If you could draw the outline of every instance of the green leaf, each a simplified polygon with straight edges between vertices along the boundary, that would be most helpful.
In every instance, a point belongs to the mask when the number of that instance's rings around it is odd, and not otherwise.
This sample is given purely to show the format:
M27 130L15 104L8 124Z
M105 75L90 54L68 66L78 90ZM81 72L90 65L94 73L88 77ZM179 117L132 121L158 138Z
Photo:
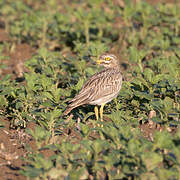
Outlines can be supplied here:
M8 105L8 101L7 100L4 96L5 95L0 95L0 107L7 106Z
M172 149L174 145L172 139L172 137L168 132L164 131L162 132L156 132L154 138L154 148L167 149Z
M42 170L41 169L37 169L33 167L29 166L27 166L24 168L25 169L20 171L22 175L23 174L25 176L32 178L38 177L42 172Z
M144 71L144 75L145 79L151 83L153 82L154 77L154 73L150 68L146 68Z
M159 166L161 162L162 164L163 159L162 155L160 155L154 152L144 152L142 155L143 162L144 162L146 167L148 171L151 171L155 169L156 167L157 169L158 164Z
M53 101L53 95L52 97L51 93L47 92L43 92L43 95L49 99Z

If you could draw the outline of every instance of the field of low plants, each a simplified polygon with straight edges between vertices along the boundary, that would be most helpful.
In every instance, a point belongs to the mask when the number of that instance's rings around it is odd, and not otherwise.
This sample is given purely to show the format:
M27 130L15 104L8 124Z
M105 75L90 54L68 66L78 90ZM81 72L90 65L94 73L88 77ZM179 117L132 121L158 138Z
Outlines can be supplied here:
M0 42L0 131L5 128L1 119L5 119L10 122L9 128L25 134L31 140L22 143L26 153L20 159L24 162L18 171L25 179L48 179L52 180L59 179L76 180L91 179L116 179L129 180L133 179L150 180L180 180L180 131L179 127L180 119L180 3L157 3L152 5L146 1L140 0L136 2L129 0L88 0L84 1L78 0L49 0L45 1L23 0L16 1L12 0L0 0L0 27L8 36L8 40ZM63 118L62 114L70 101L78 93L86 79L102 69L93 63L101 54L106 52L115 53L119 58L123 76L123 85L117 98L104 106L104 122L96 122L94 112L94 107L90 105L81 106L75 109L68 115ZM33 52L27 61L16 60L7 54L13 53L18 56L16 49L20 45L27 45ZM10 67L8 65L10 60L16 68L10 73L6 73ZM34 127L30 129L29 125L33 123ZM22 48L20 53L24 53ZM32 140L34 145L30 145Z

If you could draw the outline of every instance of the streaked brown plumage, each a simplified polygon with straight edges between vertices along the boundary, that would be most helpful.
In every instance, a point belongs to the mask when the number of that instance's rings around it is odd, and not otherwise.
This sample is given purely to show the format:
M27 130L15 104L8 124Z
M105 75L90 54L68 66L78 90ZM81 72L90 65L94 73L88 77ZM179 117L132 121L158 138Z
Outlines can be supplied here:
M69 101L70 103L67 108L62 115L66 115L73 109L84 104L99 105L101 105L100 112L100 116L102 121L103 112L103 108L106 103L109 102L117 96L121 88L122 82L122 77L119 64L119 61L115 55L111 54L105 54L101 56L100 57L98 61L97 59L97 64L99 64L105 67L105 69L97 73L96 73L87 80L83 86L80 91L73 99ZM96 118L98 121L98 111L97 107L95 107L95 112Z

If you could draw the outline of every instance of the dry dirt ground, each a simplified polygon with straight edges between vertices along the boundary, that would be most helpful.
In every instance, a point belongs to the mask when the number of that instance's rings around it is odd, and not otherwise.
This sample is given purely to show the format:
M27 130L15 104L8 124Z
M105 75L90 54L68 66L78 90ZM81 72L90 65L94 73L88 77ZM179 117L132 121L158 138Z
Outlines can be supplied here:
M31 144L31 147L35 146L33 141L22 129L16 130L10 128L10 121L5 118L0 118L0 125L4 125L0 129L0 180L22 180L27 178L23 176L18 172L23 166L25 162L21 159L26 156L26 151L24 147L25 143ZM3 54L9 57L9 60L4 60L3 63L6 63L7 67L6 69L0 72L0 77L6 74L13 74L13 78L19 77L25 70L23 64L27 59L29 59L36 50L31 48L28 44L17 44L11 52L4 51ZM144 136L151 140L152 140L154 131L163 129L150 121L145 124L140 123L139 127L141 130ZM10 41L10 37L5 33L4 29L0 29L0 43L6 41ZM176 2L176 0L146 0L152 4L156 4L157 2L172 3ZM34 128L35 124L30 123L32 124L28 124L28 128ZM148 118L150 118L155 115L151 111ZM52 153L50 152L43 152L47 155ZM134 1L138 3L138 0ZM171 130L172 132L175 130Z
M1 124L5 125L4 126L0 131L0 168L1 174L0 179L6 180L7 178L8 180L13 179L21 180L25 179L23 176L19 175L19 170L23 165L23 161L19 158L22 157L26 154L26 153L24 149L23 142L27 138L23 135L23 131L11 130L9 128L9 121L7 120L1 119Z

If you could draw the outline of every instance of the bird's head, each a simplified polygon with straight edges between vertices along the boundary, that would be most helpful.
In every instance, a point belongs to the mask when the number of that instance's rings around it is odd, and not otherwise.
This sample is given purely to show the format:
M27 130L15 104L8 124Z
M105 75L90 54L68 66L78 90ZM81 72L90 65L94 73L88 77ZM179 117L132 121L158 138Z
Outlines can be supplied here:
M107 68L112 68L118 66L119 66L119 61L117 57L115 55L111 54L103 54L103 56L102 54L96 62L98 64Z

